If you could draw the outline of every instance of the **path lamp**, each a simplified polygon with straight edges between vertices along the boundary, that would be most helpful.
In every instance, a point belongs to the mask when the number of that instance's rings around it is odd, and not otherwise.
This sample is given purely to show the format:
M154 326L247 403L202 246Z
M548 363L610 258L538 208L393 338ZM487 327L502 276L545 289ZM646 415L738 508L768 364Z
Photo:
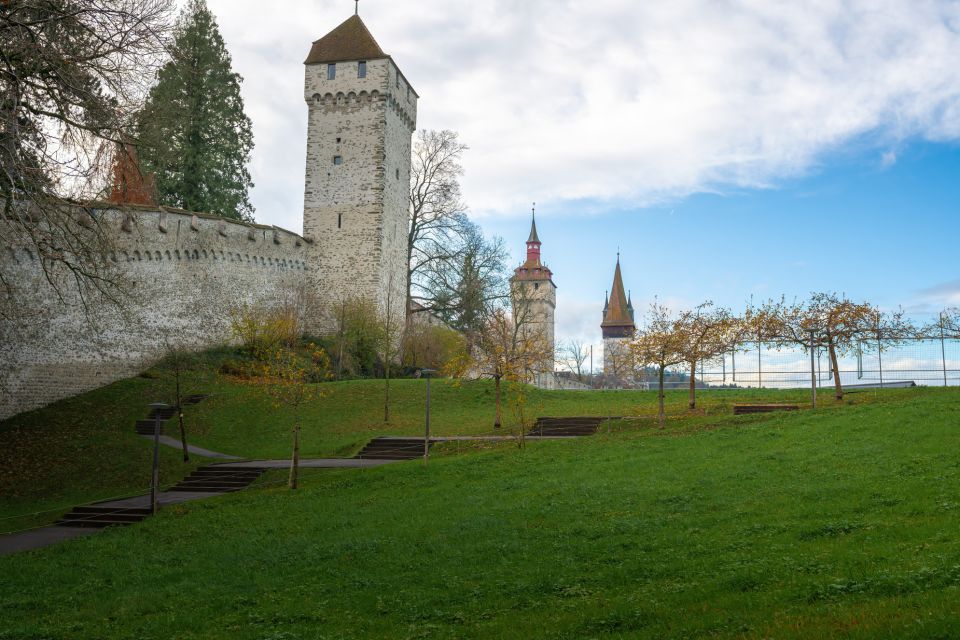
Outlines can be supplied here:
M168 404L156 402L149 405L153 412L155 420L154 427L154 443L150 499L151 513L156 514L158 509L159 461L158 457L159 445L159 438L161 426L161 416L164 410L169 408Z
M426 400L425 423L424 454L423 455L425 465L429 458L430 434L430 413L431 385L430 381L432 374L436 373L435 369L420 369L420 375L426 377Z

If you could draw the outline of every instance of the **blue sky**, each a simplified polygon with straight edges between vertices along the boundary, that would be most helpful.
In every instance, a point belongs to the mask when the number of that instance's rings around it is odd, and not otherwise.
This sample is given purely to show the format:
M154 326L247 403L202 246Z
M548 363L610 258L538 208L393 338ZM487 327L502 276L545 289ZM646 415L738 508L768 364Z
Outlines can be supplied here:
M751 297L758 300L784 295L800 298L815 290L837 291L890 308L901 306L911 312L926 313L960 302L960 261L957 254L960 237L960 145L916 142L902 146L892 164L875 150L836 153L819 163L808 176L765 189L734 189L696 194L656 206L641 208L595 202L569 203L539 208L538 229L543 244L543 256L554 271L559 294L558 327L563 336L597 340L604 290L609 289L618 246L625 283L639 308L656 297L676 307L708 300L740 310ZM505 237L516 259L522 256L530 215L525 217L484 219L486 231Z
M599 315L620 247L625 280L639 309L655 296L670 306L690 306L706 299L739 310L750 297L806 296L811 290L833 290L889 307L928 313L949 304L960 306L960 276L954 249L960 225L960 4L957 0L800 0L788 3L765 0L680 0L640 3L630 0L420 0L416 3L361 0L360 16L419 93L418 128L456 130L467 145L462 185L472 216L488 233L502 236L520 261L528 231L530 203L536 200L544 257L555 271L558 287L557 336L599 342ZM266 5L261 0L209 0L237 69L256 144L251 163L257 221L301 230L306 126L302 63L312 43L354 12L349 0L292 0Z

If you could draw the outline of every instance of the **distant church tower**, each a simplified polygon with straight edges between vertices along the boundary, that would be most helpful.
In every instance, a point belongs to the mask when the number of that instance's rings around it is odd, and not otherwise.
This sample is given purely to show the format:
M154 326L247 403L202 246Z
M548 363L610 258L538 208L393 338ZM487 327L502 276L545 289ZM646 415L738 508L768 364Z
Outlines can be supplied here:
M375 301L382 306L389 298L396 317L404 317L407 285L406 248L409 219L409 194L412 134L415 129L418 96L389 55L385 54L358 15L354 15L313 44L305 63L305 97L308 107L308 124L303 227L305 236L311 243L311 260L317 290L328 309L347 296Z
M551 354L555 352L554 328L556 301L556 287L552 280L552 272L541 260L541 243L537 232L534 212L532 220L530 234L526 243L527 248L526 261L516 268L510 282L514 319L525 315L528 319L526 326L531 331L539 332L547 342L548 349ZM554 373L554 362L552 358L543 362L534 382L538 387L552 388L555 384Z
M618 253L612 288L605 303L601 325L604 349L603 364L604 375L622 379L628 375L625 364L625 358L628 342L634 337L636 329L632 301L625 293Z

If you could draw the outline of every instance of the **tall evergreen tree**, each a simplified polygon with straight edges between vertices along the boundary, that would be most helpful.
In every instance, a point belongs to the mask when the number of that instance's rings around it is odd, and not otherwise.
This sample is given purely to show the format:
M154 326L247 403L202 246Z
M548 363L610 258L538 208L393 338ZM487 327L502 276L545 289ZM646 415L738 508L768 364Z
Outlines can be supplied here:
M214 18L204 0L190 0L179 19L172 48L172 59L159 71L157 84L153 87L139 121L140 153L145 171L155 172L160 203L195 211L207 212L252 221L253 208L248 199L248 190L253 186L246 166L253 146L251 123L244 110L240 89L241 76L231 70L231 60Z

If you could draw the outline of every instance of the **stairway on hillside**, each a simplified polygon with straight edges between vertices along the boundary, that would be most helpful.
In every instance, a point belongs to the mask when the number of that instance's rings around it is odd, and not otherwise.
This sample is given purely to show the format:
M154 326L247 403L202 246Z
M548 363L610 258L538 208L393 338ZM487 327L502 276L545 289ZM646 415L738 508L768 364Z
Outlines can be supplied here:
M424 453L424 438L384 437L378 437L370 441L354 458L359 459L402 460L413 459L422 457Z
M225 492L231 492L246 488L264 472L267 468L229 465L211 465L194 470L192 474L167 491Z
M527 435L534 436L567 437L588 436L596 433L600 424L610 418L604 417L540 417Z
M60 526L94 528L104 528L110 526L119 526L132 524L141 521L150 515L150 509L146 507L123 507L100 504L93 504L75 507L55 523Z

